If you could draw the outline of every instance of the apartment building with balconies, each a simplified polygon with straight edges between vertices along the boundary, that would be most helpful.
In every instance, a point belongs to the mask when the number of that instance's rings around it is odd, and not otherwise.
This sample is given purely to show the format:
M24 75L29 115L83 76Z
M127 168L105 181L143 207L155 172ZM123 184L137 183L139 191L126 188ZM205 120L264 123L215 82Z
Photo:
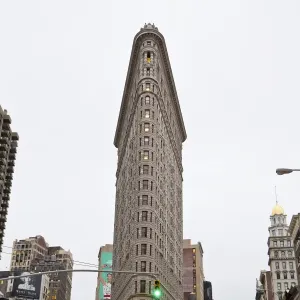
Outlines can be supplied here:
M12 131L11 126L11 117L7 113L7 111L2 109L0 105L0 206L0 253L1 255L3 241L6 225L9 204L11 192L13 177L15 163L18 144L19 137L17 133Z

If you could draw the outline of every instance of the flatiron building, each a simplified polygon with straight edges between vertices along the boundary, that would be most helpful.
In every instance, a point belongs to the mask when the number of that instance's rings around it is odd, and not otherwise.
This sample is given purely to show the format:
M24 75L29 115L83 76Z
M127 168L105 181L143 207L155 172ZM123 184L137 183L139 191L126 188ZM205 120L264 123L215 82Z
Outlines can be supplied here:
M134 38L127 76L115 135L114 144L118 150L118 162L116 176L116 192L113 259L113 270L141 272L146 275L114 274L112 282L112 300L118 300L137 299L141 300L150 299L155 277L148 273L156 273L158 278L161 282L163 293L162 299L169 300L183 300L182 274L183 266L183 241L182 162L182 144L186 138L186 133L164 37L153 24L145 24Z

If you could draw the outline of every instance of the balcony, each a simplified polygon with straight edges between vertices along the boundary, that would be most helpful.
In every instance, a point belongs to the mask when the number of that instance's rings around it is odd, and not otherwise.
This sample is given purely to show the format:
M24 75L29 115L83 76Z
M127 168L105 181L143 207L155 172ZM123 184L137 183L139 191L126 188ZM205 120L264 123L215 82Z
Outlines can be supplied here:
M8 213L7 209L8 208L0 207L0 214L7 215L7 211Z
M8 208L9 206L9 201L2 201L1 207L4 208Z
M5 180L5 186L7 187L11 187L12 185L12 184L11 180L7 180L6 182Z
M10 124L3 122L2 129L9 131L10 131Z
M7 156L7 152L4 151L0 151L0 158L6 158Z
M7 174L6 177L6 181L10 181L14 179L13 178L12 174Z
M7 220L6 214L0 213L0 222L6 222Z
M18 133L14 132L12 132L12 138L11 136L12 141L18 141L19 139L19 137Z
M8 164L8 166L13 167L15 166L15 162L13 161L9 161Z
M17 152L17 148L13 147L15 148L11 148L10 151L10 153L16 154Z
M9 144L9 140L6 138L2 138L4 137L0 138L0 144L8 145Z
M10 194L11 192L11 191L10 187L5 186L3 191L4 191L5 194Z
M4 130L1 132L1 137L5 137L8 138L9 136L9 132Z
M7 168L7 172L11 174L14 173L14 168L12 166L8 166ZM0 170L1 172L1 168L0 166Z
M10 161L11 160L15 160L16 158L16 157L15 153L11 153L10 151L9 156Z
M4 194L2 198L4 201L9 201L10 197L9 194Z
M0 144L0 151L8 151L8 145L6 144Z
M8 156L9 160L15 160L16 158L16 154L15 153L11 153L11 151Z
M4 115L3 122L3 124L11 124L11 119L9 115Z

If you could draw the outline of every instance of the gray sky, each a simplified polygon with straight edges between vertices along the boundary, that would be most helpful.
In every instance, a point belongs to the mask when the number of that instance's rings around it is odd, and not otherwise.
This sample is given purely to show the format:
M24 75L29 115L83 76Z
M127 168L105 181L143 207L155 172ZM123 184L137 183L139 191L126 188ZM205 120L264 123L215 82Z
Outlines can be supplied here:
M278 177L275 173L275 167L300 167L299 111L300 53L299 33L300 23L300 4L298 0L218 0L86 1L0 1L0 105L11 113L13 130L19 131L20 139L4 245L12 246L12 240L40 234L52 245L60 245L72 251L75 260L97 263L97 256L100 245L112 242L115 193L116 150L112 144L134 35L145 22L154 22L165 36L188 136L184 149L184 236L196 242L201 240L204 250L205 279L212 281L214 299L249 300L255 296L255 280L261 269L267 268L267 245L269 216L275 203L274 188L276 184L280 202L289 216L299 212L300 174ZM73 281L72 300L95 299L96 274L76 274ZM10 255L4 254L0 267L9 268Z

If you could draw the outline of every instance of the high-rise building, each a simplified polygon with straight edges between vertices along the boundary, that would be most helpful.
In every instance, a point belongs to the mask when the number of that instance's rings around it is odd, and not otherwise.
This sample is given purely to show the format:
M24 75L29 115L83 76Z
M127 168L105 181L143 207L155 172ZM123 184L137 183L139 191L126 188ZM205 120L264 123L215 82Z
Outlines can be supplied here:
M112 273L108 272L100 272L102 273L98 273L97 282L96 295L95 299L98 300L110 300L111 298L111 287ZM98 269L102 271L111 271L112 269L112 263L113 245L111 244L107 244L104 246L100 247L100 248L98 256Z
M295 258L293 245L293 241L288 231L288 227L284 210L281 206L276 203L275 207L273 208L272 213L270 218L271 222L271 226L269 228L268 250L270 270L272 274L272 282L273 290L274 294L279 296L283 294L286 290L296 285L297 281L296 263Z
M61 246L50 247L42 236L35 236L27 239L19 240L14 240L11 263L11 271L19 271L40 272L69 269L73 269L73 258L71 252L64 250ZM58 300L71 300L72 277L72 273L58 272L56 273L49 274L50 282L48 293L49 299Z
M289 227L289 232L291 236L293 245L294 245L294 249L296 265L296 271L298 278L298 285L300 288L300 213L297 213L299 214L293 216Z
M183 223L182 186L182 144L186 138L186 133L164 37L153 24L146 25L137 33L134 39L118 122L114 141L114 145L118 148L118 165L116 175L116 196L114 234L113 265L115 270L127 270L157 273L163 288L163 299L183 300L182 277ZM145 273L145 275L134 276L127 274L117 274L113 276L112 295L112 300L144 299L152 292L154 277Z
M12 184L15 162L17 150L18 142L19 138L17 133L12 131L10 126L11 124L11 119L6 110L2 110L0 105L0 131L1 135L0 140L0 202L1 206L0 211L0 253L1 255L5 228L6 224L8 210Z
M189 300L194 297L190 296L191 293L196 295L195 298L197 300L204 300L204 288L203 284L204 280L203 261L203 250L202 246L200 242L196 244L192 244L190 239L184 239L183 242L183 284L184 300Z

